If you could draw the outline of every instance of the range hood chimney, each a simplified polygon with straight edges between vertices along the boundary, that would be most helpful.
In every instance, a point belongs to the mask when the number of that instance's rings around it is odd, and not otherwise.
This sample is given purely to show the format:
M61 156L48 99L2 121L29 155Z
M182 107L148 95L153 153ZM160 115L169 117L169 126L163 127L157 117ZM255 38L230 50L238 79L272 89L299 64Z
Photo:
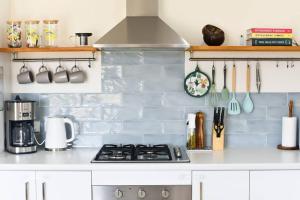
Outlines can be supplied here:
M93 46L99 49L112 48L188 48L189 44L170 27L163 21L158 17L158 0L127 0L127 17L118 24L96 42Z

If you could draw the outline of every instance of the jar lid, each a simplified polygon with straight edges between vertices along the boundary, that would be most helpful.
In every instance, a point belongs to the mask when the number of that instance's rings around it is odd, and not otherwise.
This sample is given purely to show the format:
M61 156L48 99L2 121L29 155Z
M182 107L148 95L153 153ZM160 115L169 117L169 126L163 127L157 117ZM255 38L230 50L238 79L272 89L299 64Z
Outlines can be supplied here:
M29 20L25 21L25 24L39 24L41 22L38 20Z
M57 24L59 20L44 20L43 23L46 24Z
M20 25L22 22L23 21L15 20L9 20L8 19L7 24L12 25L16 25L16 24Z

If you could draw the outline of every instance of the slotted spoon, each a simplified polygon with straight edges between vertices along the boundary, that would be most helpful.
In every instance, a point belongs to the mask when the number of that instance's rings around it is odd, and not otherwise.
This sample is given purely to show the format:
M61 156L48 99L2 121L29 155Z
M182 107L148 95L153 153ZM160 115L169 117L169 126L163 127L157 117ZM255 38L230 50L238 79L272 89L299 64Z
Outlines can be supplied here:
M254 109L254 105L251 99L250 94L250 66L251 65L247 64L247 71L246 86L247 92L243 102L243 109L245 113L251 113L253 110Z
M230 101L228 105L228 114L232 115L236 115L240 114L241 110L240 112L240 107L239 103L236 98L236 68L235 64L233 64L232 73L232 99Z

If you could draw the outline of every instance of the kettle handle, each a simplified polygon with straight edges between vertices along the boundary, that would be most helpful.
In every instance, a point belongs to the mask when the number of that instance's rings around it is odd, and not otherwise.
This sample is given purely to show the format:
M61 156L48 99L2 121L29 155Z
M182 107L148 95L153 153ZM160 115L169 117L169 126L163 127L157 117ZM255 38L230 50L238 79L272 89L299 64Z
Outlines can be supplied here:
M68 118L64 118L64 122L70 125L71 129L71 138L67 139L66 141L67 143L71 142L75 140L75 130L73 121Z

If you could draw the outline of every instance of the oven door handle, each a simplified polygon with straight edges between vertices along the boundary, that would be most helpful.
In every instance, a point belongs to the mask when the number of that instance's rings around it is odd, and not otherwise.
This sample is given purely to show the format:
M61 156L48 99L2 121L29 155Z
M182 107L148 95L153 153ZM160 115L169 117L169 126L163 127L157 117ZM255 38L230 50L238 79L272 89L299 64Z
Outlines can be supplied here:
M203 200L203 182L200 182L200 189L199 187L200 191L200 200Z

